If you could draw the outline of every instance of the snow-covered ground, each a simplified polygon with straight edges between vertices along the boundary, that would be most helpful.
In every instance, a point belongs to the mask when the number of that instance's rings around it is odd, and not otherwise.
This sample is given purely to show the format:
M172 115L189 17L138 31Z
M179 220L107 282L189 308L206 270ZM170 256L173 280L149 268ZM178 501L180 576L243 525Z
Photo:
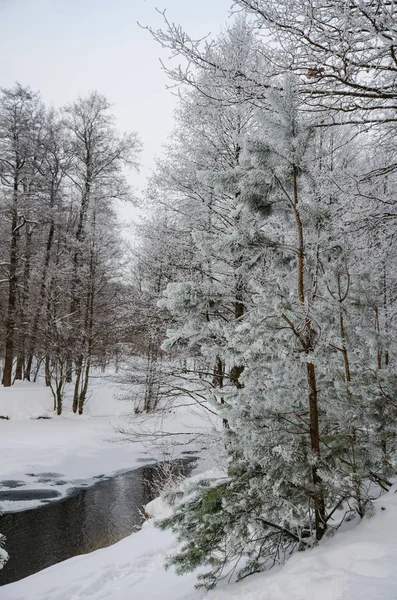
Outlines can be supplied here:
M360 523L355 529L335 535L332 539L326 540L316 549L294 555L284 568L253 576L239 583L228 584L208 593L194 589L195 575L176 576L172 569L165 571L163 567L166 555L177 548L176 540L170 531L164 532L149 526L108 548L68 560L18 582L0 588L0 600L132 600L198 600L204 597L210 600L397 600L397 494L391 492L376 501L376 516Z
M150 417L133 415L134 403L118 399L126 394L123 384L115 383L111 376L93 378L90 388L90 394L85 415L74 415L70 409L70 394L62 416L53 415L52 408L53 402L51 394L42 383L19 383L8 389L0 387L0 416L9 418L0 419L0 453L2 457L0 472L0 508L6 512L31 508L49 500L4 500L5 493L17 494L44 490L58 493L57 500L73 488L91 484L98 477L137 468L143 464L168 458L176 458L186 451L201 451L204 437L215 425L207 412L197 407L185 407ZM130 444L118 429L143 429L147 431L157 431L160 427L170 432L198 432L197 440L181 436L177 440L191 442L187 446L174 444L177 438L164 439L163 443L155 445L145 440Z
M397 494L393 490L376 501L376 516L360 523L357 527L326 540L316 549L294 555L284 568L253 576L239 583L225 584L210 593L195 589L196 574L177 577L172 569L164 571L165 556L178 548L173 533L158 530L149 524L140 531L107 548L67 560L20 581L0 588L0 600L179 600L247 600L381 600L397 600ZM122 386L105 377L94 380L86 416L75 416L66 408L63 416L50 419L37 419L51 412L52 397L41 384L19 384L9 390L0 389L0 415L10 417L0 421L0 451L3 458L0 475L0 492L8 489L54 489L63 494L76 485L88 484L100 475L107 475L141 466L145 462L162 459L161 452L172 452L174 457L185 451L201 451L207 433L216 425L205 411L185 406L148 420L126 414L132 412L132 404L118 400ZM197 432L198 436L188 445L163 444L154 449L151 442L121 443L124 438L116 429L128 427L131 418L136 429L140 426L152 431L158 428L158 417L169 432ZM148 512L158 517L166 508L162 502L155 501L146 507ZM3 502L3 508L14 510L24 508L27 502ZM184 441L182 435L170 438ZM14 488L12 482L19 482L20 487Z

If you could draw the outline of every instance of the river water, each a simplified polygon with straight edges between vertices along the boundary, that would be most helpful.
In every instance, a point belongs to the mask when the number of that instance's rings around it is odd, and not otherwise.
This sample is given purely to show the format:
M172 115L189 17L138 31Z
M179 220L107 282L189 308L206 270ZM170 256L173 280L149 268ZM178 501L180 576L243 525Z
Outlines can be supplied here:
M138 469L110 477L102 479L90 487L76 490L65 499L47 504L30 510L5 514L0 517L0 532L7 537L6 548L10 556L9 561L0 572L0 586L28 576L54 564L80 554L87 553L110 545L139 529L143 521L142 507L158 495L157 484L162 476L162 469L157 465L148 465ZM193 465L191 458L174 464L172 468L175 474L189 474Z

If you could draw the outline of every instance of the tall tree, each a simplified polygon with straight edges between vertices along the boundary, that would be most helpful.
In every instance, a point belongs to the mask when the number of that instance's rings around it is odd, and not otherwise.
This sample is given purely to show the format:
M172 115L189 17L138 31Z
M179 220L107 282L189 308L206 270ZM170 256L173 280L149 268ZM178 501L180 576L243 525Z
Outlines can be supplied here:
M241 577L283 560L296 548L304 549L322 538L328 527L332 529L336 510L342 506L363 516L371 507L369 481L387 487L393 448L386 448L385 459L378 450L378 434L375 427L365 425L376 421L374 406L380 391L378 375L371 369L375 352L367 352L366 345L371 336L371 320L360 321L364 302L357 313L360 278L357 272L353 285L338 225L342 199L324 167L330 149L325 139L319 139L300 113L296 87L288 79L281 92L269 92L266 110L258 111L256 125L244 141L241 160L234 170L213 175L213 184L237 191L239 202L249 210L240 214L247 220L249 213L258 224L263 263L254 271L246 253L243 268L251 273L251 307L238 321L223 325L223 348L245 366L239 390L224 389L220 413L227 422L225 433L229 458L227 477L191 486L187 498L161 526L172 526L182 541L182 551L169 561L182 573L203 564L210 566L210 571L198 577L204 585L211 587L222 577L237 568ZM202 309L204 295L181 293L180 286L174 285L167 289L167 306L173 312L182 313L186 326L171 335L171 341L185 332L186 338ZM214 335L200 346L204 355L210 355L217 343ZM382 428L390 442L394 434ZM369 302L364 311L369 314Z
M0 175L4 193L5 207L5 216L10 226L9 241L8 271L7 276L9 288L7 306L3 384L6 388L12 384L12 371L14 355L14 340L16 324L18 283L18 272L20 265L20 235L23 228L27 226L27 244L26 248L29 254L30 237L32 233L29 222L29 205L32 201L31 195L33 182L34 158L37 148L38 138L42 123L42 108L38 95L20 85L8 90L2 89L0 112ZM30 273L26 272L26 278Z
M72 250L71 297L70 304L69 327L70 331L69 346L74 348L76 376L73 409L75 413L85 394L85 386L80 390L84 356L84 346L90 347L92 302L92 289L94 273L94 264L92 254L96 228L90 226L95 223L98 206L102 211L111 206L112 200L128 198L129 192L122 169L126 166L136 167L140 145L135 134L120 136L116 130L108 101L102 96L94 92L86 98L81 98L72 105L65 109L65 128L69 132L73 163L67 174L74 187L77 204L77 219ZM69 357L68 377L71 378L72 356ZM85 259L86 253L91 257L87 268ZM85 293L87 280L90 289Z
M396 437L396 408L391 391L395 378L394 343L385 331L395 300L391 272L394 264L386 223L395 219L394 200L390 195L390 179L394 181L393 108L393 56L387 36L393 29L391 6L382 3L328 4L321 2L237 2L254 15L256 32L245 46L247 59L239 64L219 51L222 41L195 42L178 26L166 21L166 31L151 32L158 41L188 61L188 68L178 67L167 71L176 83L192 86L197 107L207 106L226 115L255 111L246 128L230 134L237 149L233 161L224 160L224 132L202 109L180 123L180 138L186 144L193 123L198 123L194 141L201 140L201 130L211 142L204 155L183 149L195 166L194 175L184 179L175 197L175 169L164 181L161 199L192 209L199 198L208 201L210 219L201 221L202 231L192 229L193 251L205 277L181 279L168 285L163 302L175 319L163 348L197 348L207 362L221 358L229 364L229 386L208 394L225 423L225 441L229 458L226 477L191 485L186 499L162 525L174 527L182 543L181 552L170 560L182 572L207 564L211 569L199 579L209 587L241 566L239 577L283 561L295 549L313 545L337 524L337 509L362 516L371 511L373 487L389 488ZM375 152L374 134L389 148L388 156ZM379 125L377 135L355 125ZM335 36L347 44L333 54ZM372 257L368 264L359 266L367 252ZM384 25L376 30L377 14ZM262 8L275 18L262 16ZM238 368L237 384L232 374ZM374 285L368 284L373 271Z

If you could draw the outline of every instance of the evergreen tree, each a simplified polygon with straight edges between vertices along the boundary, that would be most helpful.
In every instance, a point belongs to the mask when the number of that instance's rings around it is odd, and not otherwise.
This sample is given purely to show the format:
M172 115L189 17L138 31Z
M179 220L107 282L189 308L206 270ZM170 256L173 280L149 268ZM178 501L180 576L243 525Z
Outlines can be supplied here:
M314 545L348 513L355 512L362 516L371 509L370 482L387 488L391 455L385 447L385 458L377 447L380 430L390 440L395 434L381 426L376 428L375 400L380 391L378 374L370 369L373 353L366 348L371 328L366 314L358 315L365 303L360 295L360 276L352 284L345 253L335 223L341 206L328 171L324 174L323 162L328 150L300 114L299 97L292 79L286 79L282 92L268 93L266 110L258 111L256 125L244 141L242 157L237 168L210 176L214 184L235 193L245 218L248 212L257 224L263 256L262 272L252 272L250 309L235 321L222 327L222 345L227 354L244 367L239 387L224 390L220 412L227 423L225 433L228 456L227 479L202 482L188 492L187 499L179 500L174 515L160 525L174 529L182 543L181 551L169 560L181 573L205 564L211 569L199 577L202 584L210 588L221 578L237 571L238 578L281 562L293 551ZM186 324L171 334L170 340L188 339L212 299L211 310L217 309L217 294L198 285L187 294L186 287L175 284L167 289L167 307L174 313L181 312ZM199 340L204 355L214 355L220 335L213 334ZM248 271L249 260L240 266Z

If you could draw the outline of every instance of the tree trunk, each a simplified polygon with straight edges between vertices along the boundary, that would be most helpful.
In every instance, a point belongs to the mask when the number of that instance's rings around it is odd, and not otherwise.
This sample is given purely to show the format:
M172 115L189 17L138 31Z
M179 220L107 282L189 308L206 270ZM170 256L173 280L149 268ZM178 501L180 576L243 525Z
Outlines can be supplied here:
M63 400L65 380L65 373L64 364L61 359L54 365L53 376L54 377L50 377L49 382L51 390L54 400L54 410L56 410L59 417L62 413L63 405Z
M79 411L79 415L83 413L83 408L86 397L91 363L92 345L93 316L94 304L93 277L94 279L93 263L93 259L91 256L91 290L87 298L87 305L84 323L84 329L80 352L81 352L76 365L76 378L73 403L73 412ZM84 371L82 388L80 390L80 384L83 371L84 355L86 355L86 365ZM86 353L84 353L84 348L87 343Z
M59 417L62 413L63 405L63 378L61 378L57 384L56 389L56 394L57 410L57 414Z
M45 361L45 383L46 387L49 387L51 382L50 365L50 357L47 355L46 354Z
M297 292L298 298L304 317L304 334L300 335L295 328L294 331L298 337L308 358L306 365L307 373L310 431L310 437L311 449L316 458L316 462L319 462L321 456L320 447L320 437L318 407L318 394L316 382L316 375L315 366L309 359L310 354L313 350L313 326L308 313L308 308L305 301L305 285L304 280L305 268L305 264L304 260L305 254L303 227L298 207L299 198L298 193L298 176L296 167L293 168L293 203L292 207L294 214L297 228L298 240L297 283ZM326 529L325 506L324 492L322 488L322 480L318 472L318 467L316 463L312 468L312 480L314 487L313 501L314 503L315 521L316 539L319 540L323 537Z
M230 370L229 377L231 384L235 386L237 389L241 389L245 386L239 381L239 379L244 370L244 366L242 365L238 365L240 366L233 366Z
M242 279L240 275L236 276L235 293L234 314L236 321L240 319L244 315L245 309L243 293L243 283ZM240 381L240 377L244 370L244 365L234 365L231 369L229 375L230 383L238 389L242 389L244 386ZM242 263L242 259L241 257L235 262L234 267L236 268L240 268Z
M147 356L147 366L145 387L144 408L144 412L150 412L156 408L159 398L159 385L158 362L158 348L156 342L151 340L149 344Z
M215 363L213 371L213 380L212 382L214 387L223 388L224 370L224 364L222 360L218 355L215 360Z
M71 292L70 317L72 321L71 330L71 335L69 340L70 354L67 361L66 378L67 382L71 383L72 377L73 347L77 344L83 325L81 298L78 293L79 283L79 272L82 249L82 245L85 239L85 227L90 199L90 190L91 186L89 173L87 176L84 191L82 195L78 219L78 224L75 236L75 248L73 258L73 272ZM75 388L75 395L73 405L74 412L76 412L78 405L78 395L76 396L80 381L76 381ZM76 367L76 373L80 367L80 376L82 365L83 357L81 357L81 365ZM77 361L80 363L80 356Z
M15 371L14 381L17 380L22 380L23 378L24 357L24 355L21 351L18 355L17 360Z
M311 450L320 460L320 440L319 429L318 406L315 367L313 363L307 363L307 376L309 391L310 427ZM322 488L322 480L318 473L318 468L316 465L312 467L312 477L315 488L314 496L315 518L316 539L319 540L323 537L326 529L325 508L324 494Z
M26 224L25 229L26 235L26 239L24 259L23 288L20 300L20 304L18 314L18 321L20 325L18 339L18 355L15 376L14 380L22 380L24 376L25 364L26 318L26 309L29 299L30 277L31 251L33 231L32 225Z
M87 394L89 379L91 363L90 357L88 357L86 363L84 371L84 380L78 403L78 411L79 415L83 414L84 405L85 403Z
M9 387L12 385L12 375L14 348L15 315L16 305L17 283L17 256L18 234L18 181L15 177L13 195L13 205L11 231L10 256L9 281L8 306L6 322L5 356L2 386Z
M33 382L36 383L37 379L40 369L41 365L43 361L43 360L42 356L39 360L38 358L37 361L36 366L33 378Z
M77 413L78 408L79 404L80 390L80 383L83 365L83 356L81 353L76 361L75 372L76 376L74 389L73 406L73 413Z
M51 251L55 228L54 220L51 218L50 228L47 240L43 272L42 274L40 287L39 300L33 321L32 331L29 344L28 355L24 378L30 380L34 352L36 347L38 327L44 303L46 288L47 274L51 255ZM51 203L51 209L53 204Z

